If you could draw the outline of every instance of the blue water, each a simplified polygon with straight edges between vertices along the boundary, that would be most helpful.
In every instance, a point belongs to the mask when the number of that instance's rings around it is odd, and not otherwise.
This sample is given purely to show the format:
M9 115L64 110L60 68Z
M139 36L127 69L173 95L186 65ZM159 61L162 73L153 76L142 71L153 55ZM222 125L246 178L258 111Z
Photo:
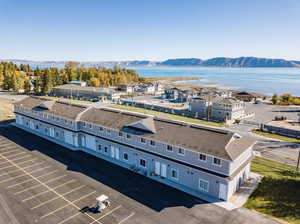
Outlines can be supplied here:
M143 77L174 77L178 76L183 77L197 77L202 78L198 81L188 81L188 83L204 85L205 86L215 86L221 88L240 90L262 93L267 95L289 93L300 97L300 68L234 68L188 67L130 67L135 70Z

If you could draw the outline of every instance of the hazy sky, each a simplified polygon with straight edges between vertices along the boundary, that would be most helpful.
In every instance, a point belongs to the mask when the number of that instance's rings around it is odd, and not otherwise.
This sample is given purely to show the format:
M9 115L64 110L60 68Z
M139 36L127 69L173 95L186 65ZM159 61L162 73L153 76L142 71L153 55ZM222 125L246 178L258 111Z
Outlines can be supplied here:
M241 56L250 56L293 59L300 60L300 0L118 0L0 0L0 58L11 58L41 60L74 60L85 61L108 60L126 60L139 59L162 60L169 58L194 57L205 59L220 56L236 57Z

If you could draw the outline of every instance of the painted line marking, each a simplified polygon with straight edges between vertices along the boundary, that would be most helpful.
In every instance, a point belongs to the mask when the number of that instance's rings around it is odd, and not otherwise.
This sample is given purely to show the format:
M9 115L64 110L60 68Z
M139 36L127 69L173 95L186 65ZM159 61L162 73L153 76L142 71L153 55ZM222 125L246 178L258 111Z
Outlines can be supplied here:
M14 157L19 155L22 154L27 154L27 152L21 152L16 154L15 154L11 156L6 156L7 159L14 158Z
M79 214L83 214L81 212L77 212L77 213L71 216L66 219L65 219L62 221L57 224L62 224L75 217L79 215Z
M12 160L8 159L5 157L1 155L0 156L0 157L8 161L12 164L16 166L18 168L22 170L23 170L23 172L33 179L40 183L41 183L50 190L61 198L68 203L72 204L76 209L80 210L80 208L62 195L57 192L47 185L45 184L30 173L23 169L21 169L23 168L17 165L19 164L14 163ZM85 213L86 217L87 216L96 222L100 224L103 224L100 222L96 220L98 219L96 219L90 215Z
M32 181L36 181L33 179L29 179L27 180L26 180L22 182L12 185L8 186L7 189L10 188L20 185L24 183L26 183ZM55 170L49 173L44 174L36 177L37 178L39 178L50 175L56 172L58 172L58 170ZM41 170L37 170L33 172L31 173L34 173L39 171ZM51 167L50 165L49 167L45 167L47 168Z
M32 199L48 192L51 192L48 190L41 192L32 196L22 200L22 202L24 202ZM77 181L75 180L71 180L63 184L57 186L53 188L54 190L59 188L68 184Z
M118 224L122 224L123 223L133 216L134 215L136 214L134 212L132 213L127 217L120 221Z
M55 197L51 199L41 203L38 205L31 208L31 210L35 209L42 206L43 205L53 201L62 197L58 196L56 197ZM85 185L82 185L68 192L61 195L62 196L64 196L73 192L81 188L85 187Z
M108 215L112 213L118 209L122 207L122 205L119 205L119 206L113 209L102 216L94 221L89 224L91 224L97 221L98 221Z
M2 155L10 154L11 152L22 151L19 149L15 149L17 150L8 151L3 153L1 152Z
M6 145L14 145L12 143L6 143L4 144L2 142L0 142L1 144L0 144L0 147L5 147ZM0 140L1 141L1 140ZM1 151L0 152L1 152Z
M19 164L18 162L18 165L29 162L32 162L38 160L37 158L33 159L32 159L20 162Z
M2 183L12 180L16 179L23 176L26 176L26 174L21 174L23 175L20 175L13 177L0 181L0 183Z
M33 186L31 186L15 193L15 195L22 193L31 189L37 188L38 187L42 185L40 182L39 184L37 184ZM64 177L68 175L64 175L57 177L49 180L45 182L43 182L44 184L52 182L58 179L62 179L60 178Z
M21 168L24 169L30 168L35 166L40 165L44 163L45 163L45 161L41 161L43 162L35 163L35 164L24 167Z
M70 204L66 204L68 205L65 205L52 211L47 214L44 215L40 217L42 219L51 215L60 210L64 209L66 207L70 206ZM80 198L73 201L71 202L74 203L75 203L97 192L95 191L92 192L81 197Z
M0 177L13 173L18 172L22 172L22 170L18 169L10 172L7 172L3 174L0 174ZM24 167L22 168L27 168L32 167L38 164L33 164L35 165L26 166L28 167ZM24 161L24 162L18 164L22 164L31 161L29 160L28 161ZM42 163L44 163L43 161Z
M28 154L29 155L25 155L25 156L14 159L10 159L9 162L11 162L21 159L29 157L32 157L32 155Z

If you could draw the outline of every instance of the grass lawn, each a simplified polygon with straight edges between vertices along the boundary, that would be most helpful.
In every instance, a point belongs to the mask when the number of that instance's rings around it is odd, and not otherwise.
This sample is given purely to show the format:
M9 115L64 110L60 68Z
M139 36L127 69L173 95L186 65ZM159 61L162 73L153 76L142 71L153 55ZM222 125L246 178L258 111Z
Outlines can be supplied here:
M264 177L258 187L250 197L247 202L244 206L249 209L252 209L257 211L283 220L289 222L293 224L300 224L300 174L296 175L295 171L295 167L289 166L284 164L261 158L255 158L252 163L251 170L264 176Z
M288 137L276 134L273 134L269 133L256 130L252 131L252 132L258 135L260 135L266 137L280 140L288 142L296 143L300 143L300 139L292 138L293 137Z
M224 127L224 125L223 123L211 122L206 121L182 116L165 113L152 110L146 109L130 106L114 104L115 105L109 106L113 108L119 109L146 114L153 115L164 118L169 119L186 122L195 123L195 124L211 126L218 127Z

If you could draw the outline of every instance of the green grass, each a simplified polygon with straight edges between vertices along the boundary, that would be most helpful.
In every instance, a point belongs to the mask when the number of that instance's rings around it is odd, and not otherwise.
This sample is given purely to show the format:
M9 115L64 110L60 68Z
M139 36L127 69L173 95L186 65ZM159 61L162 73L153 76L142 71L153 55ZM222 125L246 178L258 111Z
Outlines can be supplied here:
M146 109L130 106L125 105L121 105L116 104L109 107L119 109L146 114L152 115L164 118L169 119L186 122L195 123L195 124L211 126L218 127L224 127L224 125L223 123L211 122L197 119L185 117L183 116L175 115L157 111Z
M260 135L266 137L280 140L288 142L296 143L300 143L300 139L292 138L293 137L288 137L276 134L269 133L256 130L252 131L252 132L258 135Z
M258 187L250 197L244 207L255 210L257 211L294 224L300 224L300 174L296 175L295 171L295 167L289 166L284 164L261 158L257 158L252 162L251 169L252 171L259 174L264 175L264 177Z

